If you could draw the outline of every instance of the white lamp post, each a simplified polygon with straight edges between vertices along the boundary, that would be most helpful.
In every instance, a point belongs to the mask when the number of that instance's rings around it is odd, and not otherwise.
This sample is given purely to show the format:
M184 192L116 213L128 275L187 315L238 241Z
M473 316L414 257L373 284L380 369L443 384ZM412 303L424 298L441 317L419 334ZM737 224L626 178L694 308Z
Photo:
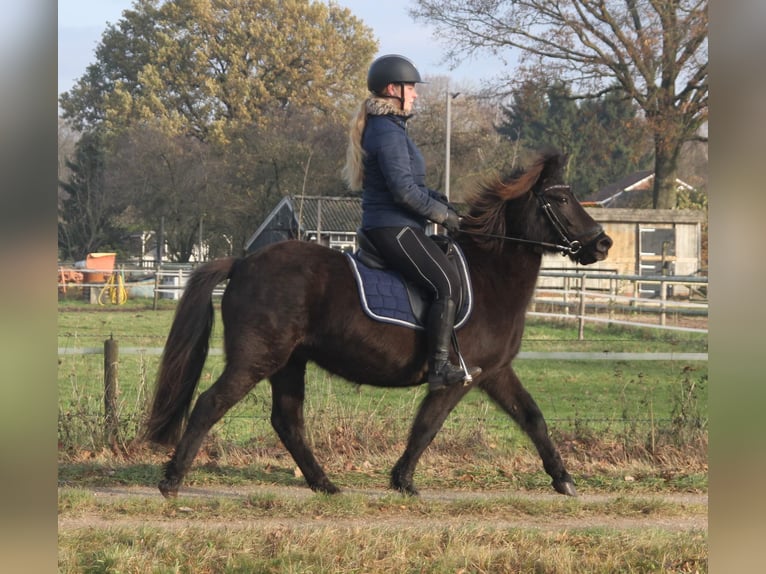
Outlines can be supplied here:
M445 179L444 194L449 200L450 196L450 167L451 145L451 101L460 95L460 92L450 93L449 89L449 85L447 85L446 96L446 118L445 151Z

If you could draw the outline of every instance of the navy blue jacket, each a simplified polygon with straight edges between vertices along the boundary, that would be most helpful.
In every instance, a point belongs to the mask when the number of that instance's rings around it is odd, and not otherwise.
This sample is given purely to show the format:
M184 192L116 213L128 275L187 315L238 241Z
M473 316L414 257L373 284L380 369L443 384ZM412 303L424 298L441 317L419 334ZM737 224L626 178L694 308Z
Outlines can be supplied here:
M441 224L448 215L446 200L441 194L427 188L425 184L425 163L422 155L406 132L406 116L391 115L368 115L361 145L365 151L362 205L362 228L391 227L407 226L424 228L428 220Z

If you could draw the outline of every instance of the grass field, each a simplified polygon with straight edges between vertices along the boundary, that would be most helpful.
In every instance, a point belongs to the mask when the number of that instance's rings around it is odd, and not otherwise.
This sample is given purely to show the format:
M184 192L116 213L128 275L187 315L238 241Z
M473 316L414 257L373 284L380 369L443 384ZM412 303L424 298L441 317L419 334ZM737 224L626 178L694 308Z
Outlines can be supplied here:
M120 449L108 449L103 432L103 356L97 355L59 355L59 572L303 572L523 572L536 573L707 572L707 363L673 361L517 361L515 368L545 415L553 437L583 496L577 500L551 495L550 481L528 440L480 391L472 390L457 407L420 462L414 478L424 497L407 499L388 491L388 473L404 448L408 430L424 389L389 390L355 386L313 367L308 372L306 424L310 442L329 477L347 493L334 497L311 494L269 424L270 390L265 381L213 429L185 482L186 489L203 489L201 496L188 496L183 488L177 501L164 501L155 490L167 453L131 443L138 431L160 358L156 354L122 355L119 364ZM174 310L167 302L158 312L140 308L96 310L89 306L59 309L59 348L99 348L112 336L121 347L162 347ZM522 350L551 351L707 352L707 337L642 329L588 328L582 342L573 323L531 322L528 327ZM206 388L222 370L222 356L209 356L199 390ZM218 321L211 348L221 347ZM684 500L686 496L704 496L705 504Z
M707 431L707 364L703 362L657 361L578 361L518 360L514 367L543 412L554 437L567 448L587 447L595 451L608 451L608 459L652 459L661 448L676 448L675 458L688 450L690 460L704 460L706 452L693 449ZM319 450L356 452L377 455L400 450L425 389L421 388L397 390L351 385L310 365L307 378L306 421L310 441ZM59 356L59 441L62 452L96 451L103 447L103 356L95 354ZM59 348L100 348L106 338L114 337L121 347L162 347L173 315L173 306L157 311L138 309L97 311L87 308L59 311ZM706 352L707 338L699 334L603 327L587 329L584 341L578 341L575 325L563 323L533 322L527 328L523 350L642 351ZM474 390L452 411L431 450L460 451L461 447L474 450L479 446L504 453L530 450L529 442L504 412L496 408L481 391ZM270 425L270 388L264 381L214 428L211 436L218 452L282 448ZM119 358L119 393L120 436L126 444L137 435L159 362L159 355L133 354ZM213 382L223 368L223 356L209 356L200 385L200 392ZM220 321L216 322L211 348L220 348Z
M392 494L352 493L334 497L309 494L298 496L279 490L214 497L185 497L173 502L139 496L129 497L67 488L59 496L59 514L64 517L60 531L59 572L148 572L339 573L484 573L613 574L623 572L706 572L707 538L704 528L668 528L662 525L704 521L706 506L682 501L661 501L644 497L620 497L609 500L540 499L511 495L486 498L463 496L406 498Z

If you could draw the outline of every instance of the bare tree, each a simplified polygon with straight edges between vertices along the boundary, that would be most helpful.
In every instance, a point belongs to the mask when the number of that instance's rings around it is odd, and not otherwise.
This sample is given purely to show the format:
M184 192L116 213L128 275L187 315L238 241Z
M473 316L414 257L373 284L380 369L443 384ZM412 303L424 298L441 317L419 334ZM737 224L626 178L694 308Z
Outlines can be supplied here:
M447 76L426 77L428 83L418 87L417 111L409 124L410 133L426 159L427 169L427 184L434 189L445 190L447 99L450 103L450 198L455 201L461 201L474 190L476 183L482 179L510 169L514 162L514 144L499 134L495 128L498 118L499 106L496 101L480 96L473 87L460 84L450 84Z
M626 92L640 107L653 132L655 159L655 182L653 201L655 208L673 208L677 205L675 181L680 153L684 142L708 139L699 133L708 116L708 29L707 0L514 0L417 0L411 16L435 25L437 35L448 45L447 58L456 64L467 57L488 53L502 57L510 55L513 49L521 50L522 75L540 73L553 75L572 83L575 97L597 97L618 87ZM501 80L511 88L518 80L518 75Z

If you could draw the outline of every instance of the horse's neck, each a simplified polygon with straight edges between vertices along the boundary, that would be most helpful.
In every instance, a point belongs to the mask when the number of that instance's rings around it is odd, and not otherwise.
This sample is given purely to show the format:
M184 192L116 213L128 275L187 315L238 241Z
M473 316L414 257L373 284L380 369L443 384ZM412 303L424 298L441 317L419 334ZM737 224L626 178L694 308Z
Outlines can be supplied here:
M529 249L523 248L512 249L504 258L506 263L505 273L507 273L507 280L518 289L517 295L525 300L525 304L532 297L540 271L542 260L541 254L532 253Z
M525 307L534 293L542 262L542 255L531 252L527 247L511 246L499 255L477 250L470 253L471 257L467 256L469 268L475 267L475 271L483 275L485 280L494 285L494 289L500 292L508 292L513 295L508 299L512 304L520 304Z

